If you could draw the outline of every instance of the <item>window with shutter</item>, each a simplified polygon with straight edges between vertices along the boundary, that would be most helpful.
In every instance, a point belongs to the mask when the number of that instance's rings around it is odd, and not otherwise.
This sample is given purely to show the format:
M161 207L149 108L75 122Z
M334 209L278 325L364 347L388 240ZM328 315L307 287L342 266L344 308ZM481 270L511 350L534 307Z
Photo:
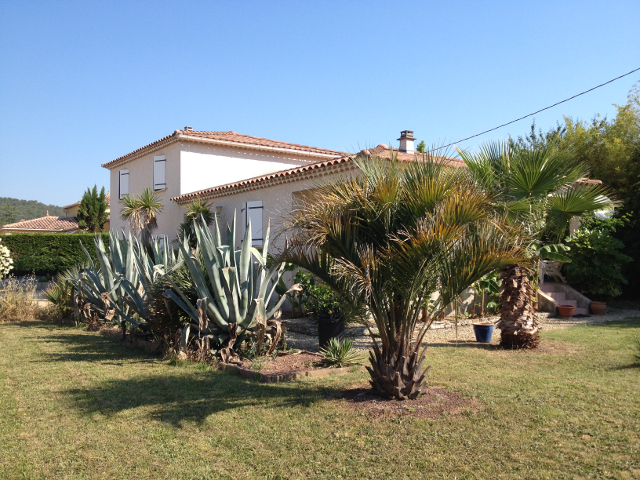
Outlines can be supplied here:
M129 193L129 169L124 169L119 171L119 198L121 199Z
M249 223L249 219L251 221L252 235L252 246L262 246L264 241L263 238L263 206L262 201L249 201L244 204L244 208L242 209L243 217L243 238L246 231L246 227Z
M166 164L166 159L164 155L159 156L154 156L154 190L161 190L166 188L166 172L165 168Z

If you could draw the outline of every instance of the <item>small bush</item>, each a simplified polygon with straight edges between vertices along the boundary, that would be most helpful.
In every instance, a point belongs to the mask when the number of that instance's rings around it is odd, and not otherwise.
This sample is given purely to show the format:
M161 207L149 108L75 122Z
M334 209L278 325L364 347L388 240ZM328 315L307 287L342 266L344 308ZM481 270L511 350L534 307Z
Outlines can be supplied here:
M20 321L33 319L38 317L39 311L36 301L36 291L37 283L35 277L29 277L18 279L13 276L5 280L0 290L0 323L4 323L12 321Z
M13 267L13 261L11 257L9 249L6 246L2 245L2 241L0 238L0 279L1 279L7 276Z
M320 351L323 356L322 364L329 366L342 367L355 365L361 363L363 359L363 353L353 350L353 341L347 338L342 341L335 338L331 338L326 348L321 349Z
M58 320L72 317L74 307L73 302L74 288L72 280L79 277L81 266L77 266L60 273L54 278L52 286L44 292L44 297L52 304L48 316Z

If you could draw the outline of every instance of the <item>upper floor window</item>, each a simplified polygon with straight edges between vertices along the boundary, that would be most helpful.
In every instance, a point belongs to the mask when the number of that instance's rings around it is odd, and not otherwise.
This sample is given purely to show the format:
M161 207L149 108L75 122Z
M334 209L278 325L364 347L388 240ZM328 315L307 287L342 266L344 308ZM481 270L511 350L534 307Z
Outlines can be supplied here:
M129 193L129 169L124 169L119 171L119 198L121 199Z
M154 167L153 174L154 190L161 190L166 188L166 158L164 154L159 156L154 156Z

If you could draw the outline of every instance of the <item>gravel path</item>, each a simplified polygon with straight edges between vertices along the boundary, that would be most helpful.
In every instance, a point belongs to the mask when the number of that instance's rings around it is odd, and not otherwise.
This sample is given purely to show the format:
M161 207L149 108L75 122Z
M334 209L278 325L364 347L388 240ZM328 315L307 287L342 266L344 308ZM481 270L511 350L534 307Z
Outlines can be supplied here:
M558 317L548 317L548 314L540 313L538 315L542 331L567 328L577 325L596 324L611 321L621 321L633 317L640 317L640 310L627 310L612 308L608 308L605 315L565 319ZM456 330L453 322L445 322L434 323L433 328L426 334L426 342L435 346L447 345L456 342ZM290 327L287 331L287 343L291 348L313 351L319 351L317 333L301 333L297 331L292 331ZM360 325L355 327L347 327L345 335L353 340L355 349L368 350L371 346L372 342L365 328ZM457 330L457 342L475 342L475 337L471 320L461 319ZM314 330L313 323L310 319L296 319L289 321L297 324L310 325L309 330ZM499 332L494 332L492 344L499 343ZM497 322L499 317L488 317L484 320L493 323Z

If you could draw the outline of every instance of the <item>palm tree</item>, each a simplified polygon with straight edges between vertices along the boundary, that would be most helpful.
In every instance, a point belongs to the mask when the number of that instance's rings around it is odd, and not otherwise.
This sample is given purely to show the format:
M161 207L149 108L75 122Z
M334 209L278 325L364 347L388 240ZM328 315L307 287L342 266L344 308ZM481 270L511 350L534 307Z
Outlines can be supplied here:
M129 221L131 230L135 235L140 234L141 240L143 244L148 245L151 243L151 237L152 233L157 227L157 214L162 211L163 205L160 199L147 186L139 196L134 196L126 195L123 199L125 206L121 214L121 219Z
M504 142L485 143L476 153L459 151L477 185L485 191L494 193L497 207L503 210L512 225L516 226L531 239L530 254L540 260L542 252L546 252L547 258L560 260L564 259L557 244L564 238L571 220L585 213L613 207L609 191L600 184L585 181L589 172L586 165L576 160L570 152L560 149L554 141L525 146ZM498 326L501 330L501 345L508 348L534 348L539 344L538 325L533 306L534 292L530 280L535 270L514 263L506 267L499 273L502 280L501 307L501 318Z
M361 172L359 176L318 187L317 194L293 212L290 227L295 234L280 259L307 269L318 276L344 297L366 305L374 319L380 335L380 340L373 339L369 371L373 388L381 395L398 399L414 399L426 389L424 364L426 349L421 343L432 321L427 321L417 330L418 319L434 293L440 294L428 314L435 319L455 297L484 275L505 265L524 260L518 240L502 218L496 215L490 194L480 191L458 171L446 167L432 155L425 154L423 161L406 163L380 158L355 158Z
M197 244L195 230L196 221L201 217L201 222L204 222L208 227L212 224L215 218L215 214L211 210L211 204L199 199L196 199L187 206L187 212L185 215L185 222L181 223L178 232L178 238L181 243L184 242L185 237L188 237L191 248L195 248Z

